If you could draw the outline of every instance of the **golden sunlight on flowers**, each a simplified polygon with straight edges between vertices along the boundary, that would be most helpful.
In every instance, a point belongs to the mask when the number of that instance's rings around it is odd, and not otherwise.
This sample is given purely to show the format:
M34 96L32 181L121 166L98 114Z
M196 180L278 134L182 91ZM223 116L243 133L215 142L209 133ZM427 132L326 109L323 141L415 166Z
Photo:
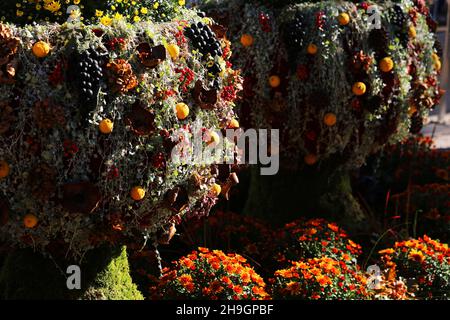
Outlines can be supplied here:
M50 2L49 2L44 5L44 9L45 9L53 13L54 13L60 10L61 9L61 5L59 1L52 1Z
M261 277L246 263L246 259L236 254L226 254L219 250L210 250L199 246L198 251L194 251L190 254L173 263L173 268L165 269L163 275L157 286L152 288L153 298L157 299L164 298L189 298L196 297L205 299L223 299L230 300L253 299L268 299L269 296L265 290L266 285ZM189 294L188 297L183 290L185 289ZM179 289L180 284L184 289Z
M409 259L421 263L424 261L426 257L424 255L422 251L415 250L411 250L408 256Z

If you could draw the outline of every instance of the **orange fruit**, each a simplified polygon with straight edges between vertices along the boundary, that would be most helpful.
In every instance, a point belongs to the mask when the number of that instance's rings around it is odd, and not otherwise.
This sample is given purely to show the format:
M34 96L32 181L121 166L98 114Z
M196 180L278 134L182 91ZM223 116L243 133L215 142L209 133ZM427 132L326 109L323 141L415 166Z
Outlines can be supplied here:
M180 49L178 45L174 44L168 44L166 48L169 54L173 60L175 60L179 57L180 53Z
M408 109L408 113L411 117L416 111L417 113L417 107L415 105L411 104Z
M440 61L439 60L434 62L434 66L435 70L440 71L442 66Z
M381 70L384 72L389 72L393 69L394 65L394 64L393 60L389 57L386 57L381 60L379 65Z
M33 45L32 50L33 54L38 58L43 58L47 56L50 52L50 45L46 42L42 41L38 41Z
M326 125L331 127L335 125L337 121L337 118L335 114L333 113L326 113L323 120Z
M101 133L106 134L110 134L113 130L114 125L112 121L109 119L103 119L99 124L99 129Z
M38 219L35 215L31 214L28 214L24 216L23 221L25 227L30 229L36 227L36 226L38 223Z
M176 105L176 111L177 117L179 120L183 120L187 118L189 114L189 108L186 104L181 102Z
M145 189L139 186L133 187L130 193L131 198L136 201L140 201L141 200L145 197L146 193Z
M0 179L4 178L8 176L10 172L10 168L7 162L5 161L0 161Z
M415 38L417 34L416 30L414 26L410 26L408 32L409 37L411 38Z
M307 52L312 55L315 55L317 53L318 49L316 45L314 44L309 44L307 48Z
M228 128L232 129L236 129L240 127L240 125L238 121L239 120L233 119L229 122L228 127Z
M346 13L342 13L340 14L339 14L338 18L339 24L343 26L347 25L350 21L350 16Z
M274 75L269 77L269 83L272 88L276 88L277 87L280 85L281 81L280 77L276 75Z
M243 34L240 39L241 44L245 47L249 47L250 46L254 43L254 39L251 35L247 34Z
M357 82L353 85L352 90L352 91L355 95L360 96L364 94L365 94L366 90L366 85L362 82Z
M209 145L216 146L220 143L220 136L214 131L209 131L210 139L207 144Z
M214 183L211 188L212 193L216 196L220 195L220 194L222 190L221 186L218 184Z

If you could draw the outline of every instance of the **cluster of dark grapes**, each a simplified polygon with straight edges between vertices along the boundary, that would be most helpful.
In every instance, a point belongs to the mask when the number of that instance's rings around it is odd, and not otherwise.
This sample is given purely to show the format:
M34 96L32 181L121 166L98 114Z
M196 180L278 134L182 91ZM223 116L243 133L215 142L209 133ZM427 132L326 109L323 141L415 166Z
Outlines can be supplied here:
M401 7L397 4L398 5L394 5L390 12L390 20L392 24L401 29L404 27L406 20L406 15L403 11Z
M283 31L284 38L290 59L295 59L297 55L301 51L305 44L306 28L304 17L299 13L297 13L294 19L284 25L284 33Z
M79 87L81 101L89 105L96 104L97 96L101 86L101 82L104 75L103 66L107 59L108 54L100 52L94 48L89 49L76 55L75 61L76 82Z
M390 20L392 24L396 27L395 33L396 37L398 37L402 46L405 47L407 46L409 39L408 31L407 31L405 27L407 19L407 15L406 14L399 5L394 5L390 12Z
M185 34L191 41L194 48L198 50L205 58L209 56L213 58L217 56L223 56L223 51L220 43L217 39L214 33L209 26L201 22L196 23L198 24L193 24L185 29ZM208 71L213 74L216 75L222 71L220 65L215 62L208 65Z
M198 24L191 24L191 26L185 29L185 34L191 41L195 49L199 50L203 55L209 54L213 57L218 56L222 56L223 52L219 41L217 40L215 35L208 25L201 22L196 23Z

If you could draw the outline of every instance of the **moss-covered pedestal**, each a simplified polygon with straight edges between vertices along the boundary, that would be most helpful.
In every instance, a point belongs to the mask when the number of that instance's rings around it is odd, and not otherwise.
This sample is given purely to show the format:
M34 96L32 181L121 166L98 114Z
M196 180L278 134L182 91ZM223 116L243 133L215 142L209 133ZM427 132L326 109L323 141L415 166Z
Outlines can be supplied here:
M142 300L143 296L132 281L129 272L129 266L125 247L111 248L107 246L87 252L81 264L65 261L57 261L34 252L30 249L20 250L10 253L6 259L0 274L0 298L5 299L76 299L99 300ZM68 290L67 285L67 277L71 275L66 273L68 265L79 265L81 270L81 290Z

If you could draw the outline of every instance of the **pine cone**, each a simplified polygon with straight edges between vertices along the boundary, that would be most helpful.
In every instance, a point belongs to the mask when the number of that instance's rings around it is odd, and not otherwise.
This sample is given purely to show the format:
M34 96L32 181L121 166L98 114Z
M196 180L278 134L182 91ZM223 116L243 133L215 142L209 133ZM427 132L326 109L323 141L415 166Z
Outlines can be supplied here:
M52 104L47 100L43 101L37 101L33 109L33 113L36 124L40 129L50 129L58 125L64 125L65 121L64 110L60 107Z
M125 93L135 88L138 84L137 78L134 74L131 66L128 61L122 59L118 59L114 61L107 64L107 67L109 71L109 81L113 86L114 90L121 93Z
M4 134L9 131L13 122L16 120L13 109L8 102L0 102L0 135Z
M0 23L0 83L13 83L17 68L18 64L18 61L15 56L19 48L20 42L19 38L12 37L10 30L4 25Z
M56 174L53 168L43 162L34 167L31 172L28 181L31 188L31 193L34 198L42 201L46 201L52 197L55 193L56 187Z

